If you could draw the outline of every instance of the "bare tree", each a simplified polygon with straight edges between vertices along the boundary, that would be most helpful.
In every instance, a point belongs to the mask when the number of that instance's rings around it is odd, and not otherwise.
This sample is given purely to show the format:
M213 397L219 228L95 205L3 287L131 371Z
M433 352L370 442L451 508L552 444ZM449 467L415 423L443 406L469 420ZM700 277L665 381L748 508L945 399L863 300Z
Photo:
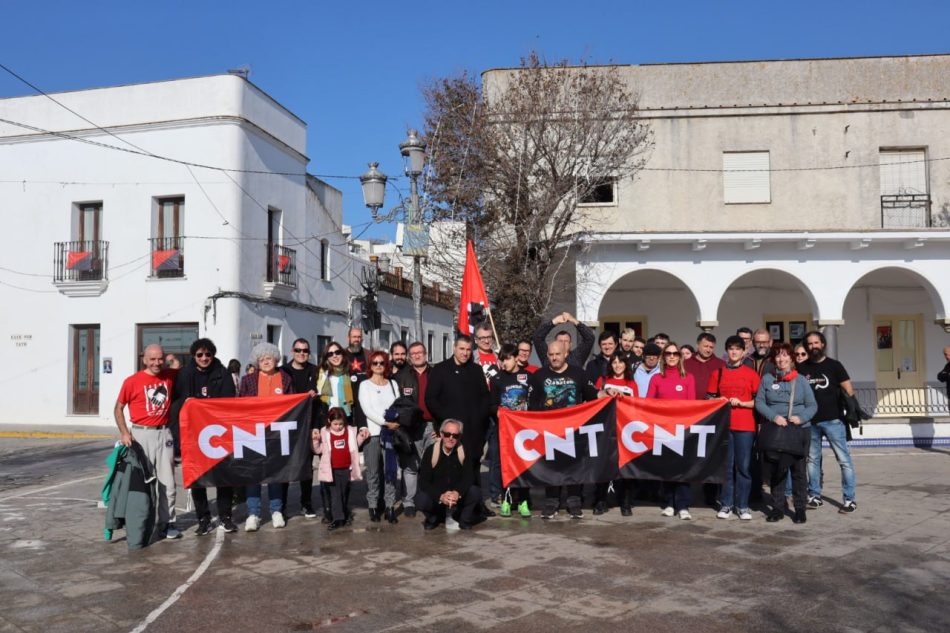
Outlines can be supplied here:
M475 243L500 334L508 340L529 334L549 307L556 290L564 291L565 272L586 234L597 227L597 207L582 204L608 185L635 177L653 144L651 132L638 116L638 96L625 81L617 67L571 66L565 60L550 65L533 52L515 69L486 73L484 85L468 74L436 80L425 89L427 108L425 120L431 159L427 188L433 218L451 218L465 222Z

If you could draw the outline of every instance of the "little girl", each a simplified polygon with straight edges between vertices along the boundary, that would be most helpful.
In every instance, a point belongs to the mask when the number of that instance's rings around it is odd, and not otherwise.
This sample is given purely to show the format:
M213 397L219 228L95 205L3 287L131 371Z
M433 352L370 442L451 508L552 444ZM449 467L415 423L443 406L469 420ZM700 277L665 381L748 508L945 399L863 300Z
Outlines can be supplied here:
M361 429L358 433L355 427L347 425L345 411L338 406L328 410L326 425L323 429L313 429L312 434L313 452L320 456L318 468L318 480L327 485L330 491L332 521L328 526L328 530L332 531L346 525L349 514L348 507L348 497L350 482L362 479L357 451L369 434L367 429Z

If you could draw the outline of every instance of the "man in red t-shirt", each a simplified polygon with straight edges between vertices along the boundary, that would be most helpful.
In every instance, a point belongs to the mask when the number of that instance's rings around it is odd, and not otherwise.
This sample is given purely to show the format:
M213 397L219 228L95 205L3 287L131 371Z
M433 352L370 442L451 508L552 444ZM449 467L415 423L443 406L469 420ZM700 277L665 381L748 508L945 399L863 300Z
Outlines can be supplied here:
M725 344L728 360L723 367L712 372L708 381L707 396L728 400L731 406L730 421L730 439L727 457L727 476L721 490L720 500L721 506L716 518L729 519L732 515L733 507L741 520L751 520L752 516L749 507L749 497L751 489L751 476L750 467L756 427L753 412L754 402L760 381L758 373L743 362L745 355L745 341L738 335L728 337Z
M175 527L175 504L174 451L173 438L168 426L172 397L172 388L178 370L164 369L164 351L160 345L150 345L145 348L143 356L144 369L125 379L119 393L114 410L121 443L128 447L134 441L140 444L156 475L153 492L157 507L159 532L167 539L181 538L181 532ZM127 425L124 410L127 405L131 424Z

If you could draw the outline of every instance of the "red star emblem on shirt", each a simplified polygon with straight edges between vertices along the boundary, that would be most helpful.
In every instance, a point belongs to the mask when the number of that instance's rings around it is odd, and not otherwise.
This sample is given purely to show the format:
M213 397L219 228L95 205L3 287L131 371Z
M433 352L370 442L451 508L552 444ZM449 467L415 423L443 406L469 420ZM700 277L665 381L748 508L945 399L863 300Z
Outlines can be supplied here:
M365 369L363 359L355 358L351 361L350 368L351 373L364 373Z

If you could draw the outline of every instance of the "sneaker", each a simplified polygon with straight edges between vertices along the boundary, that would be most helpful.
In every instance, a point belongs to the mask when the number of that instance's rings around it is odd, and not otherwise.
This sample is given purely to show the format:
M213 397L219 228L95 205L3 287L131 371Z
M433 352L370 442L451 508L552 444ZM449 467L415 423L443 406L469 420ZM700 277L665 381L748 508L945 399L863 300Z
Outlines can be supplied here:
M811 509L817 509L823 506L824 502L820 496L809 496L807 503L807 507Z
M740 520L746 521L750 521L752 519L752 515L749 509L740 509L738 515Z
M452 516L447 516L445 522L446 530L451 530L453 531L461 529L459 524Z
M684 510L679 511L678 515L681 520L691 520L692 518L691 514L690 513L687 509L682 509Z
M180 539L182 535L181 531L176 527L174 523L167 523L164 533L164 538L169 540Z
M729 520L733 515L731 508L723 507L717 514L717 519L722 519Z
M307 518L317 518L317 513L311 507L307 506L302 508L303 515Z
M522 501L517 508L519 515L523 518L531 518L531 511L529 505L527 501Z
M198 536L204 536L210 534L212 531L211 523L210 519L201 519L198 524L195 533Z
M583 511L579 508L575 508L577 509L569 510L569 514L571 519L579 520L583 518Z
M226 533L235 533L238 529L237 525L234 523L230 517L226 517L219 520L219 528L221 529Z
M501 517L511 517L511 505L508 501L504 501L500 504L499 513Z
M275 529L285 528L286 523L283 514L279 511L272 513L272 524Z
M839 510L838 509L839 514L847 514L852 513L856 511L856 502L852 500L850 501L846 501Z
M553 519L557 516L557 509L553 509L545 508L540 515L542 519L546 520Z
M599 501L593 505L593 515L601 515L607 512L607 503L603 501Z
M664 507L661 511L661 515L665 517L673 517L675 513L674 508L671 506L666 506L668 507Z
M251 515L246 519L244 528L246 532L255 532L259 529L260 525L260 518L255 515Z

